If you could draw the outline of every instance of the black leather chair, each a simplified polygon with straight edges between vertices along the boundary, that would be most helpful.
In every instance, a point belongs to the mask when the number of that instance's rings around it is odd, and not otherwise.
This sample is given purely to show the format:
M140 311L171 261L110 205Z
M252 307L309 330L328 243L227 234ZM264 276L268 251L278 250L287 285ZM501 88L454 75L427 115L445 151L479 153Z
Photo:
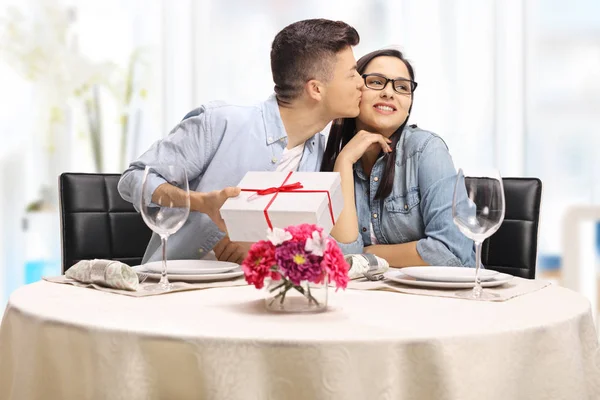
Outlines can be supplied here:
M131 204L122 199L117 190L120 174L106 174L62 173L59 178L59 187L61 222L61 235L62 265L63 273L74 264L83 259L108 259L121 261L129 265L139 265L151 236L151 231L145 224L140 214L135 210Z
M517 276L534 280L536 271L537 243L542 187L542 182L536 178L503 178L505 197L505 219L498 231L483 243L482 252L482 263L487 268Z
M61 218L62 264L63 272L80 260L96 258L117 260L132 265L139 265L151 236L151 231L145 224L140 214L136 212L132 205L121 198L117 190L117 185L120 175L114 174L62 173L59 179L59 187ZM482 262L487 268L529 279L535 279L537 251L537 240L542 189L542 182L536 178L503 178L506 206L505 219L498 231L484 242L482 250Z

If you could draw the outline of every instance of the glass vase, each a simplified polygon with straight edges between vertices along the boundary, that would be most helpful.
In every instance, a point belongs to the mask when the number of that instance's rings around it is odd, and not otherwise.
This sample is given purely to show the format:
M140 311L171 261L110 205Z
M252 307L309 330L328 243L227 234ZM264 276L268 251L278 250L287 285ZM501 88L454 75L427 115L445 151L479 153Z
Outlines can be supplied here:
M307 281L301 281L299 285L294 284L286 278L277 280L267 279L265 282L265 305L268 310L276 312L288 312L292 313L315 312L320 312L326 310L328 302L328 289L327 280L320 284L314 283Z

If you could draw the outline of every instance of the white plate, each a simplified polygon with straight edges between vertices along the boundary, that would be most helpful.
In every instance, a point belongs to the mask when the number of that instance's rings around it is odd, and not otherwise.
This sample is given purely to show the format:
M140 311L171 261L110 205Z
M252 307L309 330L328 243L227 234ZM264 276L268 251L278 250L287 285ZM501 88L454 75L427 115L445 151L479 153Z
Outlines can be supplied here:
M167 260L167 273L170 275L187 275L214 274L228 272L240 267L238 264L230 262L223 262L215 260ZM154 262L150 262L142 265L144 267L145 271L158 274L162 274L162 261L158 261Z
M198 282L218 281L227 280L233 279L243 275L243 271L239 267L238 269L228 272L212 274L196 274L192 275L176 274L168 274L169 281ZM137 272L141 272L148 273L149 278L151 278L159 280L161 277L161 273L152 273L145 270L143 266L136 266L132 268Z
M448 289L466 289L474 287L474 282L443 282L420 280L409 276L400 271L396 270L384 273L384 277L392 281L407 285L413 286ZM489 288L503 285L513 279L512 275L501 273L499 273L489 280L481 283L482 287Z
M475 268L440 266L422 266L420 267L408 267L402 268L402 272L406 275L421 280L444 282L474 282L475 278ZM499 272L491 270L480 269L479 273L481 282L492 279Z

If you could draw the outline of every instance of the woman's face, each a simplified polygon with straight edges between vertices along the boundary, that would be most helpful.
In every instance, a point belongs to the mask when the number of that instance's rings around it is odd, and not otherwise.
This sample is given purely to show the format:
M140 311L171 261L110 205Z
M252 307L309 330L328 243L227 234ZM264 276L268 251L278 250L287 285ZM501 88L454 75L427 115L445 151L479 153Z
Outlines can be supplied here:
M360 105L360 112L357 123L357 128L368 130L389 137L404 123L407 118L412 101L412 94L401 94L395 91L392 82L388 82L386 86L381 90L375 90L363 86L362 91L362 99ZM378 74L389 79L394 79L403 78L409 80L411 79L407 68L403 61L395 57L385 56L381 56L372 60L365 69L364 74ZM380 84L384 81L377 81L376 83Z

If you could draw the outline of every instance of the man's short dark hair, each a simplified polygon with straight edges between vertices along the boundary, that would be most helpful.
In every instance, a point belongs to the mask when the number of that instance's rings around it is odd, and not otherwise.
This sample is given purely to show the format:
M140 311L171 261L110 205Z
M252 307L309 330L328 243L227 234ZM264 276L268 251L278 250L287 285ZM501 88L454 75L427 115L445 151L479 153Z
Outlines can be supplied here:
M289 103L298 97L302 91L305 83L313 78L326 81L332 78L334 63L336 54L348 47L357 45L360 39L356 29L341 21L333 21L325 19L310 19L297 22L287 26L277 34L272 44L271 55L271 66L275 87L275 91L278 101L284 103Z

